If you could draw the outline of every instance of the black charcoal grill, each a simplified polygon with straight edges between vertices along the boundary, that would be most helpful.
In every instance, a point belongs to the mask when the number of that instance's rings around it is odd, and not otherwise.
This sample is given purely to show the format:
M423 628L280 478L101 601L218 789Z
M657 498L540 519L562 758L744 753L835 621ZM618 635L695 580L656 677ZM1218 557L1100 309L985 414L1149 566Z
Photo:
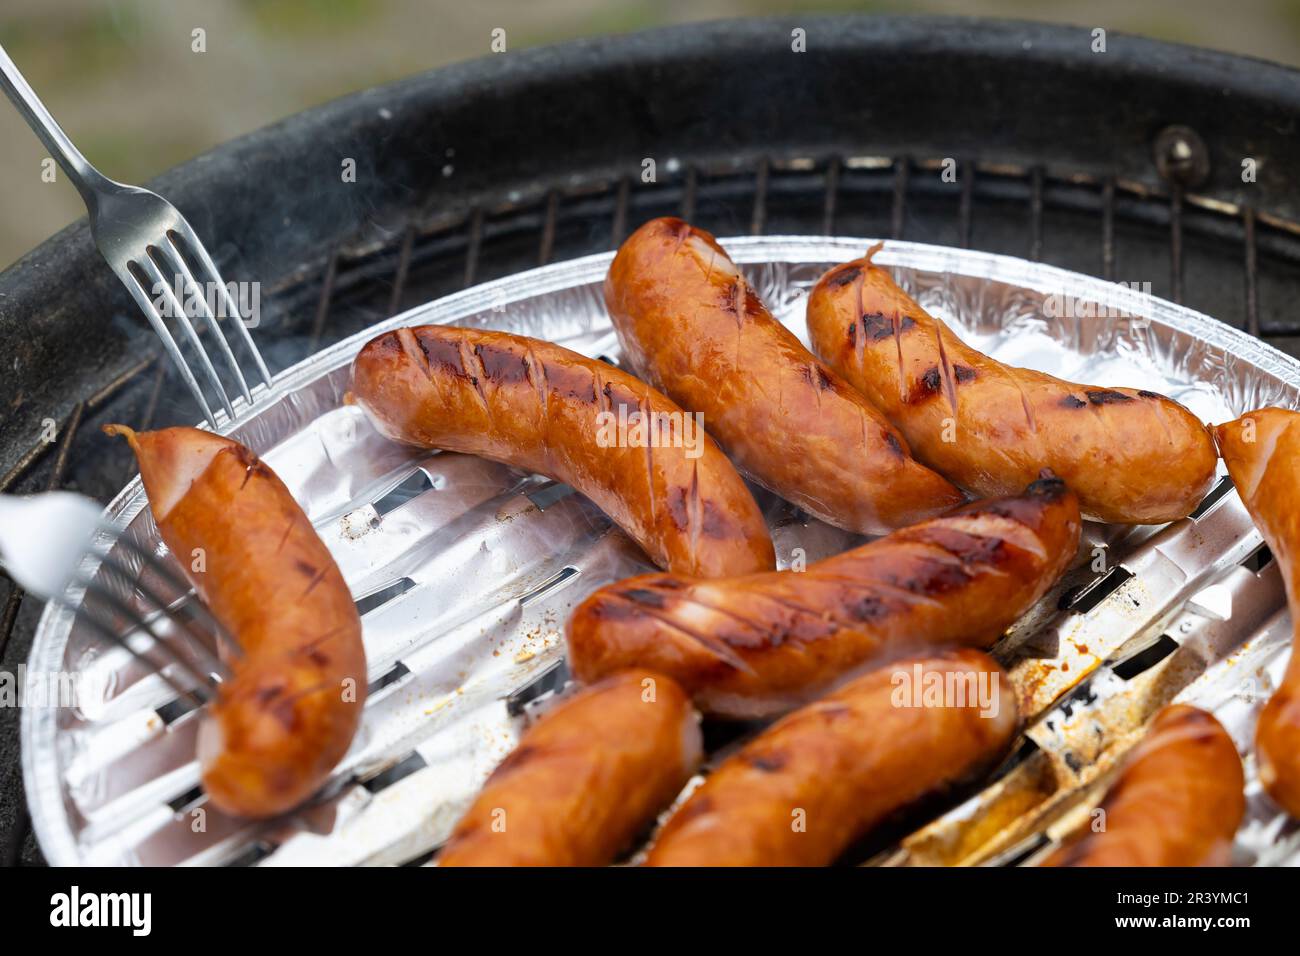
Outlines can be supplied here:
M1110 33L1098 54L1091 29L961 19L803 18L720 22L496 55L350 96L220 147L149 184L178 205L207 243L227 279L262 282L262 323L254 333L273 372L411 305L542 263L609 249L647 217L676 213L719 235L773 233L884 236L1006 253L1149 288L1300 354L1300 321L1289 308L1300 294L1300 74L1276 65ZM0 276L0 492L72 487L107 501L135 471L128 449L101 436L97 425L117 419L142 427L195 422L200 415L133 304L94 250L84 221L63 231ZM0 709L0 861L41 862L27 822L18 757L18 712ZM10 672L25 660L40 608L6 580L0 586L0 663ZM806 30L806 53L792 51L794 30ZM356 183L343 182L341 165L356 160ZM48 419L56 423L57 441L42 441ZM654 160L655 182L642 181L646 159Z

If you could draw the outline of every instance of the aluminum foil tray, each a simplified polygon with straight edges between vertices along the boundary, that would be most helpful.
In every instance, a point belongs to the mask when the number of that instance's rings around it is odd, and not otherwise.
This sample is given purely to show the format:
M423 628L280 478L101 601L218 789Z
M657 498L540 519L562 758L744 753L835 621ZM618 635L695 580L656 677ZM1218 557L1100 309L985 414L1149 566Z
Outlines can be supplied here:
M292 489L336 558L362 609L372 688L363 727L330 785L314 803L283 819L251 824L206 807L192 754L197 714L178 705L175 692L124 650L102 645L64 609L46 608L32 649L28 673L76 677L76 706L24 708L21 728L25 781L34 830L53 864L401 864L425 862L534 712L564 687L562 628L570 609L595 587L649 568L645 558L598 510L566 487L473 457L412 451L382 440L358 410L342 404L351 358L372 334L406 324L443 323L500 329L549 339L590 356L619 357L599 289L612 254L601 254L517 274L414 309L329 348L284 373L238 425L222 428L263 456ZM1154 710L1175 697L1212 709L1233 735L1247 762L1249 810L1235 847L1237 863L1279 863L1300 855L1300 834L1260 792L1251 756L1254 718L1281 674L1292 634L1276 564L1261 561L1259 536L1226 479L1193 517L1162 528L1122 528L1088 523L1076 567L995 649L1012 674L1028 727L1014 759L871 861L894 864L1032 863L1083 818ZM1003 360L1084 382L1160 390L1215 423L1264 404L1298 405L1300 363L1220 321L1115 284L1012 258L892 241L878 257L926 307L955 325L970 343ZM862 254L871 240L776 237L722 241L776 315L804 337L804 296L828 266ZM797 546L813 561L861 542L759 492L783 562ZM163 552L138 478L113 501L107 512L136 541Z

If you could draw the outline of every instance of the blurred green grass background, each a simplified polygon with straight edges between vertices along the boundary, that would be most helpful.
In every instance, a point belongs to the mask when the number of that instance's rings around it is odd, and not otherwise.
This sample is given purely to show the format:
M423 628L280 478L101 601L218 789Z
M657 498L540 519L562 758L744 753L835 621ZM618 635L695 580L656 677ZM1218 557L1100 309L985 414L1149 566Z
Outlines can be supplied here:
M1146 0L830 0L783 3L767 0L428 0L4 0L0 7L0 40L77 144L108 176L136 184L221 142L340 95L452 62L487 55L493 28L504 27L512 50L574 38L726 17L802 13L923 13L1005 17L1095 26L1247 54L1300 67L1300 0ZM41 182L41 162L47 153L5 101L0 101L0 269L85 212L78 196L60 173L55 183ZM193 29L206 30L206 53L191 51Z

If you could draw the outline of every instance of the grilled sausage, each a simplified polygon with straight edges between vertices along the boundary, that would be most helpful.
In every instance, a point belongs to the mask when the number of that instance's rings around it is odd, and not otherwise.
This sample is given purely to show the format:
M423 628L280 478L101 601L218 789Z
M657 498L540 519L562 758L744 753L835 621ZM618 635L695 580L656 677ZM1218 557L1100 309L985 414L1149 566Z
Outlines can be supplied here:
M698 717L683 690L666 677L641 669L619 673L583 690L548 713L524 734L515 750L498 766L438 857L439 866L596 866L610 864L678 793L699 764L702 748Z
M681 683L706 713L732 717L756 717L781 712L819 695L855 669L922 648L951 643L988 647L1052 585L1076 553L1081 528L1077 500L1059 479L1037 480L1019 497L976 502L810 566L805 572L782 571L718 581L694 581L670 574L645 575L614 583L593 593L575 611L566 625L570 667L579 680L592 680L634 664L659 670Z
M966 490L982 495L1008 494L1048 466L1076 492L1084 516L1119 523L1159 523L1187 516L1207 494L1217 466L1213 444L1205 425L1178 403L1150 391L1077 385L1046 374L1005 365L965 345L942 321L932 317L894 283L888 272L870 261L878 246L865 257L830 269L816 285L808 302L808 328L814 351L877 406L903 433L917 458Z
M1002 669L988 657L970 649L904 661L859 677L830 696L789 714L722 763L665 824L645 862L652 866L828 866L880 822L928 794L969 777L991 764L1007 748L1017 724L1015 703Z
M644 549L657 566L678 573L714 577L771 569L776 562L770 534L749 489L715 443L675 404L631 375L548 342L505 333L440 326L425 326L384 333L363 346L352 368L352 398L366 410L384 436L406 443L479 455L568 483L591 499ZM620 436L617 422L629 426Z
M1092 832L1058 850L1044 865L1082 867L1223 866L1229 862L1233 838L1245 812L1243 766L1232 739L1211 714L1188 705L1171 705L1160 712L1148 733L1129 758L1102 805L1104 829Z
M222 682L200 725L197 744L203 784L214 805L235 815L257 818L288 811L316 792L347 751L361 718L368 685L360 620L349 589L327 548L280 479L247 448L233 440L188 427L138 433L118 424L104 429L131 442L158 531L217 621L235 639L242 653L229 659L230 678Z
M964 500L959 490L912 458L903 437L858 392L814 356L766 308L712 235L675 218L660 218L646 223L621 245L604 284L604 299L627 356L636 373L688 410L702 412L708 430L747 477L828 523L859 533L876 535L934 516Z
M1292 816L1300 819L1300 413L1277 408L1263 408L1215 428L1215 437L1236 488L1279 565L1284 581L1292 618L1297 627L1289 663L1281 683L1259 716L1255 741L1260 780L1270 796Z

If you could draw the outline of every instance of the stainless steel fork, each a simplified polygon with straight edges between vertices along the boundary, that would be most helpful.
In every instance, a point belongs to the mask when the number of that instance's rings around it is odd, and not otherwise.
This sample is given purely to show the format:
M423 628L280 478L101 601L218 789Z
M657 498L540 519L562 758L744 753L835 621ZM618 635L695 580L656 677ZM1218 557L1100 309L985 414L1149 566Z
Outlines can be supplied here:
M149 551L101 520L101 507L89 498L70 492L54 491L27 497L0 495L0 564L19 586L36 596L71 610L99 636L129 651L180 694L202 707L229 672L225 660L240 653L238 646L176 572ZM70 596L76 588L85 592L80 600ZM155 657L155 650L165 656L165 662Z
M109 180L87 161L50 114L5 51L0 46L0 86L79 191L87 207L92 236L101 254L137 302L214 429L217 423L212 408L164 319L170 316L197 355L205 377L232 421L236 416L231 399L186 312L186 301L201 315L242 396L250 406L253 398L240 366L208 300L213 294L268 389L272 379L230 292L191 226L175 207L151 191Z

